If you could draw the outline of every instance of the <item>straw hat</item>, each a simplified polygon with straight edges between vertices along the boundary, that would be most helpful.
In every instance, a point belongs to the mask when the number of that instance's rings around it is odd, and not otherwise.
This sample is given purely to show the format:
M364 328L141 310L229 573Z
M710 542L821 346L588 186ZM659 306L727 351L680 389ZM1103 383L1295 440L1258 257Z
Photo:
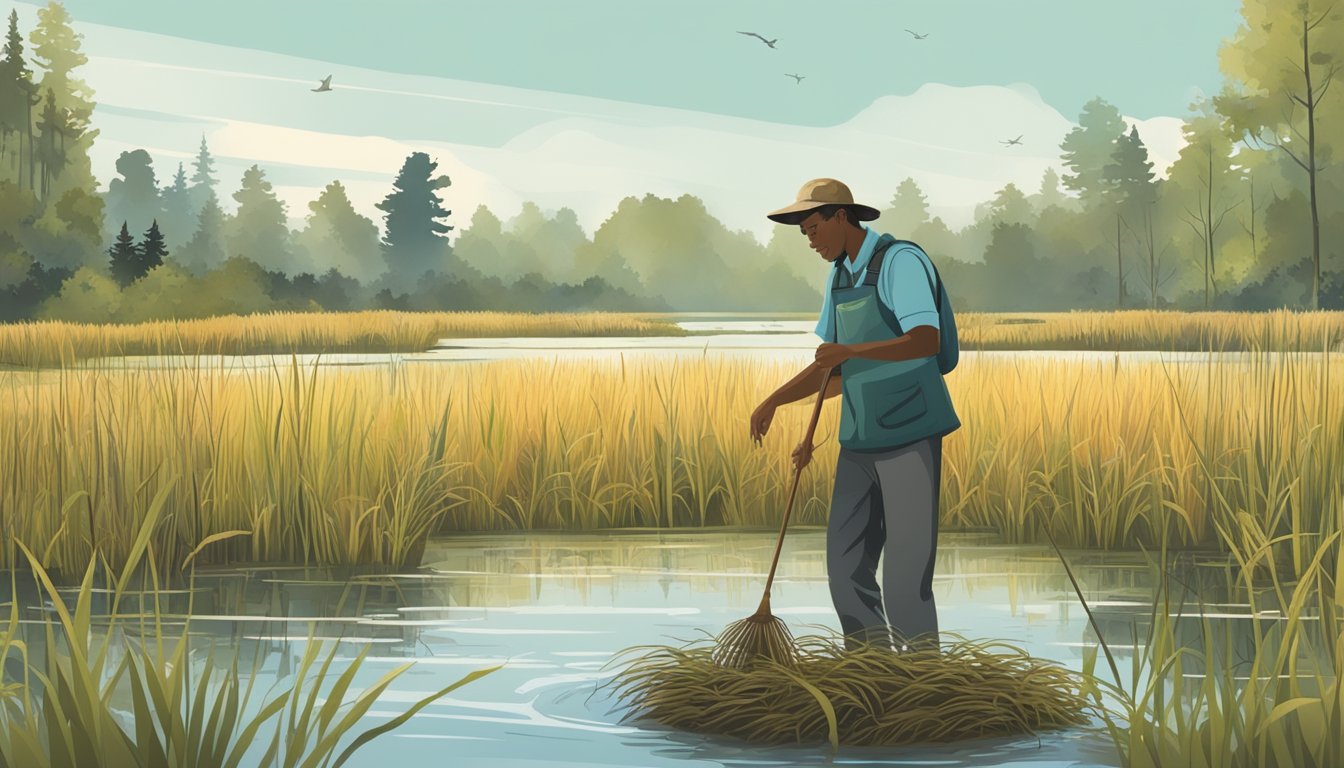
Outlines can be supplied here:
M879 211L869 206L855 203L853 196L848 186L838 180L829 178L819 178L806 182L798 192L796 200L793 204L767 214L767 218L782 223L792 223L796 214L807 212L828 205L845 205L854 206L859 209L859 220L868 221L879 218Z

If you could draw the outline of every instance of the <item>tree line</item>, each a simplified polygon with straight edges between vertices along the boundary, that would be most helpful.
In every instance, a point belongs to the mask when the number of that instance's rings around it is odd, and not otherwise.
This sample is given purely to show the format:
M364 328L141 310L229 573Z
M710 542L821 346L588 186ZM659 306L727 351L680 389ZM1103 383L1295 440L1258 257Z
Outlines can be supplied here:
M529 201L509 220L480 205L460 229L444 200L451 183L429 154L409 154L380 203L378 223L355 210L340 180L325 186L296 230L261 166L253 165L238 179L231 212L221 206L221 183L205 136L188 168L180 162L163 184L148 151L123 151L103 192L87 158L95 138L93 93L77 74L86 61L63 5L43 6L26 41L12 11L0 61L0 318L51 318L103 322L274 310L406 309L815 311L825 272L795 228L779 226L766 243L722 224L697 197L628 196L590 236L567 207L550 213ZM1226 84L1218 95L1194 103L1184 121L1185 147L1161 179L1138 132L1103 98L1087 103L1060 147L1060 174L1048 169L1034 191L1008 184L976 209L972 224L955 230L934 216L916 179L900 180L875 227L920 243L936 258L958 308L995 311L1131 308L1227 309L1344 308L1344 277L1339 251L1344 220L1344 175L1333 159L1343 142L1344 103L1330 91L1344 37L1341 13L1315 0L1297 3L1247 2L1242 27L1219 53Z

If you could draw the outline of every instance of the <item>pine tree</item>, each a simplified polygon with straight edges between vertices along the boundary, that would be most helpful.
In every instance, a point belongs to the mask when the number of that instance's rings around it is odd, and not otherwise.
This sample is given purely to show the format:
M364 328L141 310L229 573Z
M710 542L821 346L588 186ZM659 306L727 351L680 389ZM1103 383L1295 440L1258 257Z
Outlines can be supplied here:
M191 272L200 275L225 263L224 230L224 214L213 191L210 191L197 219L197 227L191 239L179 251L179 261Z
M1110 163L1104 166L1101 178L1102 198L1110 206L1115 217L1116 229L1115 245L1117 264L1117 308L1123 308L1126 294L1125 283L1126 271L1123 264L1122 229L1127 226L1133 229L1148 211L1148 206L1156 200L1156 191L1153 184L1154 175L1147 151L1138 134L1137 127L1133 127L1127 135L1123 135L1117 140Z
M65 165L64 146L65 119L63 115L59 114L56 108L54 90L46 89L43 109L37 125L39 131L37 155L40 173L39 199L46 200L55 177Z
M25 138L27 154L31 155L31 109L35 102L36 88L32 80L32 72L23 56L23 39L17 28L17 11L12 11L9 18L9 25L0 66L0 158L5 178L13 178L22 190L24 183L24 168L27 163L25 152ZM16 134L16 140L11 148L9 134ZM14 175L10 176L10 167L14 168ZM12 164L8 158L14 156Z
M137 277L139 254L133 238L129 232L127 223L123 222L120 231L113 245L109 250L111 277L123 288L129 286Z
M1101 99L1094 99L1086 104L1079 119L1079 126L1071 130L1061 144L1062 156L1065 165L1073 172L1063 178L1065 188L1078 193L1085 208L1092 208L1099 202L1105 186L1102 180L1105 166L1110 163L1115 144L1124 132L1124 121L1116 108Z
M144 239L137 249L136 275L134 279L139 279L155 268L162 265L164 259L168 254L163 237L156 220L145 234Z
M390 283L401 289L409 287L427 271L440 271L449 253L446 234L454 228L441 220L452 212L444 209L438 191L452 184L447 176L433 176L437 166L425 152L415 152L408 157L394 182L394 190L375 206L385 212L385 233L381 243Z
M233 196L238 205L237 213L227 228L227 246L229 254L245 256L269 271L288 271L292 268L287 217L284 204L278 199L264 173L256 164L244 172L240 188Z
M88 62L87 56L80 51L80 43L84 36L75 33L71 25L72 19L62 4L53 0L37 12L38 22L30 37L33 47L33 59L45 71L38 87L44 92L49 88L54 92L57 113L64 117L66 162L59 173L54 175L51 192L53 196L59 195L69 188L78 187L92 191L96 186L88 153L99 131L90 127L94 106L92 89L75 75L75 70Z
M205 136L202 135L199 151L193 163L194 170L190 179L189 190L192 203L192 214L197 216L205 204L207 198L215 193L214 160L208 148Z
M880 216L884 229L898 237L909 237L914 230L929 221L927 199L915 179L908 176L898 187L887 209L881 211Z
M164 224L162 228L167 246L174 251L187 241L192 233L194 213L186 176L182 164L180 163L171 185L162 188L161 194Z

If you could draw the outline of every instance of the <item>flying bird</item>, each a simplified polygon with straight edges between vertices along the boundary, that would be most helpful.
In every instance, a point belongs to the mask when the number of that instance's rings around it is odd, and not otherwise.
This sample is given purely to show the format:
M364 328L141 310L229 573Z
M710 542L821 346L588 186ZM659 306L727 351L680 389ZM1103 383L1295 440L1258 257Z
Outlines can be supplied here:
M779 38L768 40L760 34L753 32L740 31L737 33L758 38L769 47L773 49L778 39Z
M805 79L805 76L797 75L798 74L785 73L786 75L795 79L796 84L800 84L803 79Z
M928 37L928 33L920 34L908 29L904 30L908 32L917 40L922 40Z
M332 91L331 82L332 76L329 75L321 81L321 85L317 88L309 89L314 92L323 92Z
M1001 140L1000 143L1006 146L1021 145L1022 134L1017 137L1009 140Z

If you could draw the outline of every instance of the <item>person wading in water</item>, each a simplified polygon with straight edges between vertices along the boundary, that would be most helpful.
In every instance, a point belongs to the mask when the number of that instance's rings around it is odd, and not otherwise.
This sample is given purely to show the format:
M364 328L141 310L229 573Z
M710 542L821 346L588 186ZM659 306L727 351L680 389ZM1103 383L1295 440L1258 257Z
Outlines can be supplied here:
M849 188L838 180L822 178L805 183L792 204L767 215L772 221L797 226L820 257L832 264L816 333L822 340L812 364L767 396L750 418L751 438L759 445L778 407L817 394L828 368L837 367L824 396L842 395L839 449L827 534L827 567L831 593L848 649L867 643L907 648L938 648L938 624L932 585L937 543L937 522L943 437L961 426L942 376L955 367L958 354L954 317L936 269L919 245L879 233L862 223L879 218L877 209L856 203ZM793 451L794 467L806 466L816 446L801 444ZM880 556L883 562L883 588L879 590L876 575Z

